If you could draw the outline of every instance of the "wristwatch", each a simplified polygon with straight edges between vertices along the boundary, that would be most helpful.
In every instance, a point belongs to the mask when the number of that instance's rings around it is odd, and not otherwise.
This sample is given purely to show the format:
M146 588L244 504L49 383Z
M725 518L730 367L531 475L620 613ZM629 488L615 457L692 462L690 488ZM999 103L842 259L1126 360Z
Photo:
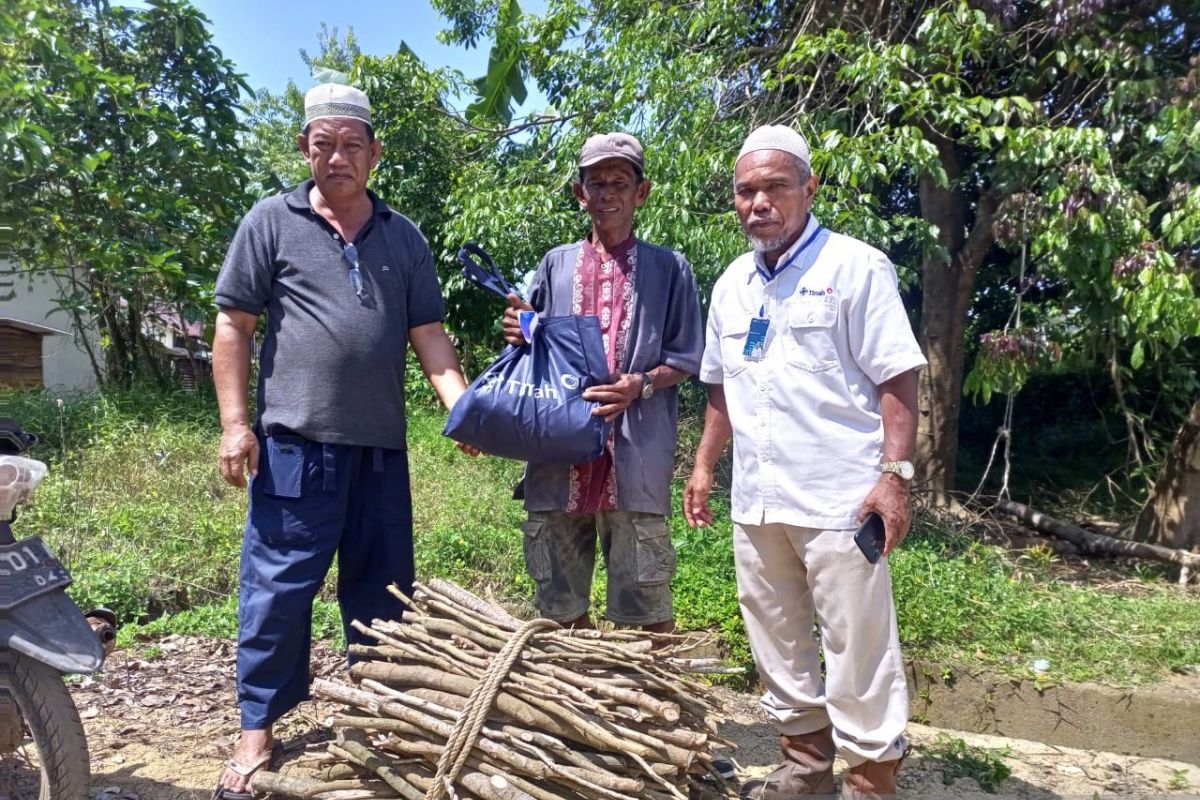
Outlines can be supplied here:
M640 396L642 400L647 400L654 394L655 388L652 379L649 374L644 372L639 374L643 384Z
M905 481L911 481L915 474L915 470L914 466L910 461L904 460L899 460L895 461L887 461L882 463L881 468L883 472L889 472L897 474Z

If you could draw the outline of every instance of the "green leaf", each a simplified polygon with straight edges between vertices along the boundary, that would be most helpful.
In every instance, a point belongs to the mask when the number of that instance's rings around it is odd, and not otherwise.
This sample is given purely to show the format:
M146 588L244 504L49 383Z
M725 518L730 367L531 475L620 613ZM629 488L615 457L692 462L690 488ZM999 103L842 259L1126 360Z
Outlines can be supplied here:
M1138 369L1143 365L1145 356L1144 351L1144 346L1142 341L1138 340L1133 347L1130 358L1130 364L1133 369Z
M520 41L520 24L522 13L517 0L501 0L497 21L496 40L490 52L487 74L473 82L479 99L468 107L466 114L468 120L494 120L506 125L510 123L513 115L513 103L522 104L527 96L525 77L526 66L523 47Z
M513 50L504 54L493 47L489 60L488 74L474 83L480 98L467 108L467 118L472 121L482 119L497 120L506 125L512 120L512 102L515 98L514 85L518 85L520 96L518 103L524 99L525 93L521 66L522 60L519 51Z

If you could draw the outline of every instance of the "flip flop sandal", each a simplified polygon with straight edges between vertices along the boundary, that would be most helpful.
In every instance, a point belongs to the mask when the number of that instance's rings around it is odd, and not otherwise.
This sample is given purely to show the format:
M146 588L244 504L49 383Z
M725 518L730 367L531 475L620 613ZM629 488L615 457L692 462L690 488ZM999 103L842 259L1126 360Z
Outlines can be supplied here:
M244 765L231 758L222 769L218 776L218 787L214 790L211 800L253 800L254 796L253 792L236 792L220 785L220 780L225 770L229 770L246 779L248 788L250 778L259 770L277 760L282 754L282 745L277 740L273 745L271 751L261 756L253 763L249 765Z

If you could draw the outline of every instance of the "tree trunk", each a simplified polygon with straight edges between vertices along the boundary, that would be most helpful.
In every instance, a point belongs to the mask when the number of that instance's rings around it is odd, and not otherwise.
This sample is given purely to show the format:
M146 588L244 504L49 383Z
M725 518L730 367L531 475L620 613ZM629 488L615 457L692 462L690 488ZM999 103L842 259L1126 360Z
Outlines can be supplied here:
M975 204L974 219L968 232L969 203L960 186L960 168L954 142L927 127L924 136L937 146L948 180L946 186L940 186L934 176L926 172L919 177L919 197L923 218L938 228L938 243L944 252L931 254L922 266L922 306L920 342L928 363L919 382L919 411L915 485L926 492L934 505L946 505L954 487L965 354L964 329L977 271L993 241L992 220L999 199L992 193L982 193Z
M921 374L919 385L919 410L916 461L916 485L929 492L934 505L946 505L948 491L954 488L964 357L962 343L964 319L958 308L962 281L961 271L952 263L931 259L924 264L922 286L923 295L920 340L928 365Z
M73 322L75 334L78 338L78 342L82 347L88 358L97 382L97 387L103 387L106 382L106 377L88 335L89 331L80 312L77 308L72 308L70 312Z
M1139 515L1133 534L1135 541L1148 542L1180 550L1200 550L1200 396L1194 401L1188 416L1176 437L1156 481L1153 493Z
M87 355L97 382L97 387L103 387L108 379L100 363L99 358L89 336L90 329L79 306L73 303L69 306L63 306L72 318L74 334L77 338L77 343ZM78 292L88 295L89 286L78 278L78 273L85 269L81 267L72 267L65 271L65 287L57 275L53 276L60 301L65 297ZM100 326L93 320L93 324L98 333Z
M103 285L97 285L93 292L101 307L101 312L98 319L102 332L108 335L108 346L106 350L107 374L115 385L126 387L130 384L129 375L129 350L119 316L119 299L109 293Z

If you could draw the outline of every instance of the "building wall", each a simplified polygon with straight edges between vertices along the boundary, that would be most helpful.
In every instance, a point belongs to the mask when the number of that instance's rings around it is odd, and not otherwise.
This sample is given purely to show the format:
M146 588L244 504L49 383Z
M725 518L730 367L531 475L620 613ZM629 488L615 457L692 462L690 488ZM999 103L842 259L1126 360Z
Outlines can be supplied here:
M87 354L78 343L80 334L75 329L70 315L56 308L57 287L50 276L42 274L33 275L17 273L14 265L0 258L0 316L67 331L69 335L46 335L42 339L43 378L46 389L56 392L79 392L95 389L96 377ZM87 333L99 358L98 337L93 327Z

